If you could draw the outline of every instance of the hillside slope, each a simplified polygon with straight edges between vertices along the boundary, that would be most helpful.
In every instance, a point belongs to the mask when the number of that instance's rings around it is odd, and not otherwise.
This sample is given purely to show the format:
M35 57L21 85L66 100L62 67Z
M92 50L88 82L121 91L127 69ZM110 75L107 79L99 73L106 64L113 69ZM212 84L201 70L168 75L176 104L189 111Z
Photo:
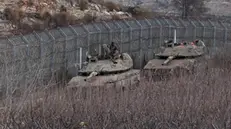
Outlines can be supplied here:
M217 15L221 15L230 16L231 14L230 12L231 8L231 0L208 0L207 2L206 0L206 5L209 9L209 10L208 14ZM142 5L147 7L151 9L156 12L174 13L178 13L178 11L171 3L172 0L142 0L142 4L143 3ZM141 1L141 0L117 0L115 1L123 4L126 5L134 5L136 3Z

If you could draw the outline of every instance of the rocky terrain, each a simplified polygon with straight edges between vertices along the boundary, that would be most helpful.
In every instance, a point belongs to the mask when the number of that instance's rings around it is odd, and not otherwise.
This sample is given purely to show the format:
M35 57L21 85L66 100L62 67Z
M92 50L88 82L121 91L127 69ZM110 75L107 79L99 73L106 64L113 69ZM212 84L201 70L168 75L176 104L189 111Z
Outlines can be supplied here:
M137 3L142 3L141 5L151 9L156 12L174 13L178 13L179 12L171 3L172 0L143 0L140 2L141 0L115 0L116 2L121 3L125 5L135 5ZM222 15L229 16L231 15L230 11L231 7L231 0L206 0L205 3L207 4L205 4L209 9L208 14L217 15Z
M0 15L1 19L0 30L0 36L2 37L13 34L18 32L11 32L14 30L22 30L28 32L34 30L43 30L46 28L51 28L59 26L63 26L71 24L78 24L101 21L114 20L136 17L147 17L154 14L147 13L151 11L163 14L171 14L180 13L171 3L172 0L143 0L145 1L137 0L116 0L112 2L109 0L103 1L105 0L1 0L0 9L1 13ZM229 16L231 7L231 0L207 0L206 5L209 9L208 14L216 15ZM139 4L139 8L131 8L127 6L134 6ZM8 10L5 9L8 8Z
M143 15L143 9L126 7L116 3L110 1L92 0L80 0L77 2L73 2L68 0L64 1L58 0L24 0L14 1L4 0L0 5L1 16L2 22L1 26L2 34L0 35L7 35L12 32L9 30L16 30L25 31L29 32L33 30L43 30L47 28L51 28L70 25L101 21L114 20L130 18L141 15ZM7 21L3 24L3 20Z

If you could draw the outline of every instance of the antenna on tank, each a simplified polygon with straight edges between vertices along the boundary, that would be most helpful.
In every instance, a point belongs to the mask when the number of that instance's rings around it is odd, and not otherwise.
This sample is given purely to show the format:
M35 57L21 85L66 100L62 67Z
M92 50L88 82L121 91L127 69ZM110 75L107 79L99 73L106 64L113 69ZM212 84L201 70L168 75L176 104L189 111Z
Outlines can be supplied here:
M80 49L79 54L79 66L81 70L82 68L82 47L78 48ZM86 55L88 55L87 53Z
M174 43L178 43L176 41L176 29L174 29Z
M174 40L172 46L173 47L175 46L173 45L177 43L176 38L176 29L174 29Z

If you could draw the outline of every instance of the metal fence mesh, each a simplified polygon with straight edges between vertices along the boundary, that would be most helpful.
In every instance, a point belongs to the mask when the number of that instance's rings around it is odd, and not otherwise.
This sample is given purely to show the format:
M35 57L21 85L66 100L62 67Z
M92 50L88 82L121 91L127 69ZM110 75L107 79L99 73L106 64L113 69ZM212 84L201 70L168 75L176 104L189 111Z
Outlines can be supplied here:
M27 79L38 74L46 80L53 74L53 72L63 67L69 70L68 73L75 77L83 61L85 60L87 52L94 49L98 52L100 52L100 45L104 44L108 44L113 41L118 43L122 52L128 52L134 60L134 68L142 68L154 55L158 50L159 46L167 39L173 39L173 29L177 30L177 41L187 40L202 39L208 47L212 48L213 51L217 47L227 43L231 40L231 29L230 31L231 26L230 22L222 22L218 20L179 19L177 18L156 18L154 19L132 20L127 20L104 22L94 23L86 25L81 25L71 26L50 30L46 30L43 32L34 32L30 34L10 37L6 39L2 39L0 42L0 69L2 73L1 76L1 87L7 87L6 80L11 79L13 84L15 80L24 86L20 81Z

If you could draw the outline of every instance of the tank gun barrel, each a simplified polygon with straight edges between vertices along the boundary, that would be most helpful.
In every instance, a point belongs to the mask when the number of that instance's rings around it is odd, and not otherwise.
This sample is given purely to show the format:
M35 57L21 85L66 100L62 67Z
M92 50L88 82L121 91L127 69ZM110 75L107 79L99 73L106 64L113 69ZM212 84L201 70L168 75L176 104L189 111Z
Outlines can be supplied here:
M166 65L176 57L174 56L169 56L164 62L163 64L162 62L162 65Z
M95 76L98 75L98 72L91 72L91 74L87 77L85 77L87 78L83 80L86 81Z

